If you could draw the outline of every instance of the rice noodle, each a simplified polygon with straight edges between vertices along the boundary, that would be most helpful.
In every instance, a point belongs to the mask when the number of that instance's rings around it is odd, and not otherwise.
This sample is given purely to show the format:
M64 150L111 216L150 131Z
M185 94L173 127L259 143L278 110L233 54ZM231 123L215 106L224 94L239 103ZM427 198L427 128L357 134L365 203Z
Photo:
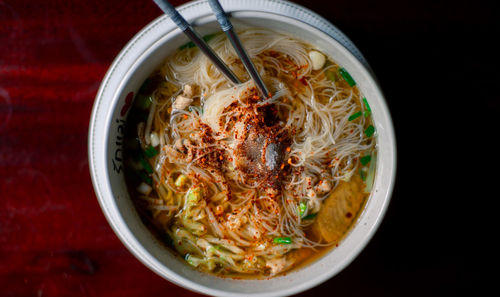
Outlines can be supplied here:
M166 231L173 239L175 248L193 265L203 270L254 274L259 271L269 271L269 263L282 263L280 270L272 269L272 275L292 267L295 259L289 255L294 249L323 247L329 244L309 236L305 229L315 221L307 219L297 211L305 203L308 214L316 213L339 182L350 180L360 167L360 158L368 154L375 156L375 139L365 136L365 129L371 123L362 96L357 87L350 87L338 77L335 82L328 78L328 73L338 71L339 66L329 60L322 70L313 70L308 52L315 48L291 37L264 29L251 28L237 33L266 84L274 95L270 98L251 100L255 87L229 42L221 33L208 42L212 48L245 83L232 87L212 64L196 47L183 49L169 56L158 72L168 86L154 91L152 104L146 121L138 131L145 135L140 138L143 148L151 143L149 135L153 132L160 136L159 154L151 159L154 171L153 178L156 191L140 198L149 210L173 212ZM275 145L286 145L277 152L283 159L279 167L279 187L271 187L268 180L251 177L241 169L250 163L241 161L237 149L243 146L238 134L250 130L237 119L254 116L257 120L266 108L271 108L275 121L272 132L275 138L287 135ZM172 101L182 90L178 87L187 85L193 89L193 102L189 110L172 110ZM325 193L316 189L320 181L328 182L329 188ZM290 244L274 244L274 238L290 238ZM188 182L181 184L175 182L181 174ZM354 113L363 113L356 120L350 119ZM186 242L186 248L176 242Z

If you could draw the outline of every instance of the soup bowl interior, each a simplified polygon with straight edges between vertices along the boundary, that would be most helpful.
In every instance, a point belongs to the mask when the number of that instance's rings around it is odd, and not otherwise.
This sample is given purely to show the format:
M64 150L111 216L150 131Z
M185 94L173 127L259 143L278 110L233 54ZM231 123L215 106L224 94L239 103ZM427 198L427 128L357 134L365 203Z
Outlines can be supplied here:
M187 265L184 260L170 251L143 223L132 202L125 183L123 157L123 141L125 120L134 96L143 82L168 56L188 41L178 29L162 25L170 21L164 17L160 17L135 36L120 54L106 76L96 99L89 131L89 156L91 173L98 200L111 226L127 248L148 267L163 277L183 287L206 294L221 296L272 296L294 294L316 285L338 273L356 257L374 234L389 202L395 171L395 149L393 128L383 96L371 72L338 42L323 32L297 20L264 12L241 11L233 13L235 28L262 27L287 34L314 45L341 66L347 69L370 104L377 132L378 159L374 187L355 225L338 246L308 265L276 277L265 279L241 279L223 278L200 272ZM221 31L214 17L207 15L190 20L202 35Z

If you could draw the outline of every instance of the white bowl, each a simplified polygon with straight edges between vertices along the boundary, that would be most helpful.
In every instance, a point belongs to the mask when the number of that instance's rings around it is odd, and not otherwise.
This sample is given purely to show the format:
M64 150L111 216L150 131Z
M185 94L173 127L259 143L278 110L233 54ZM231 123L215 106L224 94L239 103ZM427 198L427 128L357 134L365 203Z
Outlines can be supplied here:
M226 10L232 12L234 27L245 25L269 28L276 31L287 33L314 45L348 70L369 102L378 135L378 162L373 190L355 226L338 246L314 262L299 269L293 270L285 275L263 280L240 280L216 277L193 269L159 242L142 222L128 194L123 172L122 143L127 108L141 84L158 65L171 53L188 40L166 16L159 17L138 33L119 54L108 71L97 94L90 122L89 133L89 164L94 187L101 207L110 225L127 248L141 261L152 270L169 281L191 290L210 295L225 296L279 296L295 294L317 285L338 273L358 255L374 234L386 210L393 187L395 172L395 141L393 127L384 98L363 57L347 38L332 25L311 11L289 2L272 0L248 1L234 1L221 1ZM201 34L218 32L219 28L206 0L183 5L179 9L188 21L195 24Z

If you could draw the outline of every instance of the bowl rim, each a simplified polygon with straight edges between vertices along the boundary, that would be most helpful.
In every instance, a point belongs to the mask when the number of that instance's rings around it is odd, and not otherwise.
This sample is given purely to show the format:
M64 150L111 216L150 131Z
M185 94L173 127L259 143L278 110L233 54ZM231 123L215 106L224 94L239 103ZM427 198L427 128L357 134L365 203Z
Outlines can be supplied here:
M99 183L94 162L89 162L89 168L91 172L92 181L97 195L98 201L105 216L113 230L129 251L150 269L162 277L184 288L206 294L229 296L241 295L241 297L250 295L237 292L223 291L205 286L180 276L152 256L137 240L128 228L123 229L127 224L120 224L119 209L110 209ZM295 294L315 286L325 281L341 271L357 257L375 234L387 210L394 186L396 170L396 146L394 129L385 99L377 82L369 66L364 64L347 49L341 45L342 49L346 51L345 54L353 56L353 60L357 67L368 73L378 95L382 99L380 103L385 110L389 129L388 133L392 143L393 164L387 193L384 198L384 202L378 214L376 221L372 224L371 228L354 251L333 269L319 276L313 281L301 283L300 285L292 285L284 290L267 293L252 294L252 296L276 296L286 294ZM89 160L94 160L93 156L95 149L94 136L92 132L96 127L95 119L98 112L105 86L112 74L113 70L126 53L127 49L133 45L145 30L156 24L165 20L166 16L160 16L144 27L139 33L135 35L117 56L110 67L103 80L96 96L96 100L92 112L91 121L89 127ZM111 104L107 110L105 132L106 139L109 133L110 115L118 102L117 93L124 81L122 80L114 91L114 95L111 99ZM330 35L315 27L305 24L313 29L331 39ZM146 53L141 53L134 61L128 70L132 69L135 64ZM111 189L109 178L106 178L104 188ZM304 23L297 19L281 16L295 22ZM152 48L159 40L149 43L148 48ZM163 38L174 31L168 31ZM284 2L273 0L266 0L273 2ZM165 275L164 270L168 270L168 275ZM108 195L112 201L115 197ZM105 143L103 151L107 151ZM107 169L105 176L109 176ZM162 270L156 266L162 266ZM258 14L265 12L254 12ZM145 253L149 257L144 257ZM127 76L126 72L123 77Z

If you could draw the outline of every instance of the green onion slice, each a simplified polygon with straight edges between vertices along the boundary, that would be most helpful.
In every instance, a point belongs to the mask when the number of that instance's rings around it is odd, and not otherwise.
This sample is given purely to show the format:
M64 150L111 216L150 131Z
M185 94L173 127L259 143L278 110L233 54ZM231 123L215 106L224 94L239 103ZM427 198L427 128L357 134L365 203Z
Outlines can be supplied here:
M157 155L158 153L158 152L151 144L150 146L146 148L144 152L147 157L150 158L151 158Z
M348 119L350 121L351 121L361 116L362 114L362 112L360 111L358 112L357 112L351 115Z
M368 103L366 98L365 97L362 99L366 109L364 113L364 116L367 117L371 115L371 109L369 104Z
M371 111L370 105L368 103L366 98L365 97L361 100L363 100L366 110Z
M161 232L160 237L164 243L165 243L170 247L174 247L173 242L173 240L168 233L162 233Z
M153 101L152 97L150 96L146 96L142 94L138 94L136 98L135 105L137 107L140 109L144 110L148 110L150 107Z
M306 212L307 210L307 203L303 202L300 202L299 207L298 205L298 209L299 217L301 217L302 218Z
M340 68L339 71L339 72L347 83L350 84L348 85L352 87L357 84L356 83L350 74L344 68Z
M361 156L360 161L362 165L366 165L370 162L372 157L370 156L372 155L367 155L362 157Z
M362 167L364 168L360 168L359 171L360 176L363 181L366 181L366 167Z
M276 244L290 244L292 243L292 239L289 237L277 237L273 239L273 242Z
M149 87L152 81L149 78L145 80L141 86L138 91L138 94L146 94Z
M152 185L152 181L151 177L150 177L145 173L141 171L136 172L137 174L140 178L140 179L149 185Z
M374 133L375 131L375 127L373 125L369 125L371 126L368 126L364 132L367 137L371 137Z
M208 34L202 37L202 39L206 42L207 42L212 39L218 34L215 33L213 34ZM192 42L188 42L180 47L179 49L193 48L197 46Z
M153 170L151 166L148 161L147 161L143 158L139 158L139 160L141 164L146 171L146 172L151 173L153 173Z
M303 218L301 219L305 220L309 220L315 218L317 215L317 213L312 213L310 214L309 214Z

